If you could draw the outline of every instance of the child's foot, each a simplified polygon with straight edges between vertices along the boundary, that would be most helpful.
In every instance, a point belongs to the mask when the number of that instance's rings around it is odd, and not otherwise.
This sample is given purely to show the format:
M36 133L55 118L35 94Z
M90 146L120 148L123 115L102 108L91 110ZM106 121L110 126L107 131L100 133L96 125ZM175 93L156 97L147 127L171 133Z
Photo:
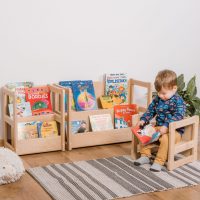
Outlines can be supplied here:
M150 163L150 159L148 157L144 156L142 157L141 157L138 159L134 161L134 165L139 166L139 165L148 164Z
M157 163L153 163L153 164L150 168L151 171L156 172L160 172L162 168L162 165L161 165Z

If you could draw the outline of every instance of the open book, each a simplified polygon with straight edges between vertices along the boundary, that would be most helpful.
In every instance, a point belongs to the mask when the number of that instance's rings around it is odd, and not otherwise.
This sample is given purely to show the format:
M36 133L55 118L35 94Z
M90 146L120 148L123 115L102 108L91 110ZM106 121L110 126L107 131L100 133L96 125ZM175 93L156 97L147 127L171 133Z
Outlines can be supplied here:
M150 124L146 126L143 128L138 127L140 126L136 126L132 128L131 129L132 133L136 136L141 143L145 145L152 143L158 140L160 136L160 132L157 132L155 128Z

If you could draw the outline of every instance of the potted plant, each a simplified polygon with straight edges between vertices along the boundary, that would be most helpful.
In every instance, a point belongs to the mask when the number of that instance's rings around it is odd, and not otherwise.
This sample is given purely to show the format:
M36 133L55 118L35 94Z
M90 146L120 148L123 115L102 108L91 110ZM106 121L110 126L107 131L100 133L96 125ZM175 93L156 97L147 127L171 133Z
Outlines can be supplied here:
M180 96L182 97L186 104L186 115L189 116L197 115L200 116L200 98L196 96L197 94L196 80L196 76L192 77L187 84L187 87L184 81L184 75L182 74L180 75L179 75L177 79L178 91L177 91Z

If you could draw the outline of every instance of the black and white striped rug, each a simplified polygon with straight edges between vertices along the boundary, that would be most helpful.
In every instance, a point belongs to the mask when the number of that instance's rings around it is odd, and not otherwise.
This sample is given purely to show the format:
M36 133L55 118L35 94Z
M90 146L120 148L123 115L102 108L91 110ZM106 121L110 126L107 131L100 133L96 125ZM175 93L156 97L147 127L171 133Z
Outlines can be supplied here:
M61 164L54 164L42 167L31 168L27 170L29 174L33 176L49 194L53 199L60 200L85 200L112 199L126 197L139 194L178 188L200 184L200 161L196 161L170 172L164 169L160 172L153 172L149 171L150 165L145 165L141 167L134 166L133 161L129 156L118 156L120 157L115 157L71 163Z

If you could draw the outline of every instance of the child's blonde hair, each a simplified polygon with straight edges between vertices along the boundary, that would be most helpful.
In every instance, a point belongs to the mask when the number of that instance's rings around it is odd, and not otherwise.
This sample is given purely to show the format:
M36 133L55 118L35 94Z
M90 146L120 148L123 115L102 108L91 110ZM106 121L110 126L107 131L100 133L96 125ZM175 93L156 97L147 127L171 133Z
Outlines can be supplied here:
M170 70L163 70L161 71L157 74L157 75L155 79L154 85L157 92L159 92L162 88L171 89L174 87L172 86L177 86L177 76L175 72Z

